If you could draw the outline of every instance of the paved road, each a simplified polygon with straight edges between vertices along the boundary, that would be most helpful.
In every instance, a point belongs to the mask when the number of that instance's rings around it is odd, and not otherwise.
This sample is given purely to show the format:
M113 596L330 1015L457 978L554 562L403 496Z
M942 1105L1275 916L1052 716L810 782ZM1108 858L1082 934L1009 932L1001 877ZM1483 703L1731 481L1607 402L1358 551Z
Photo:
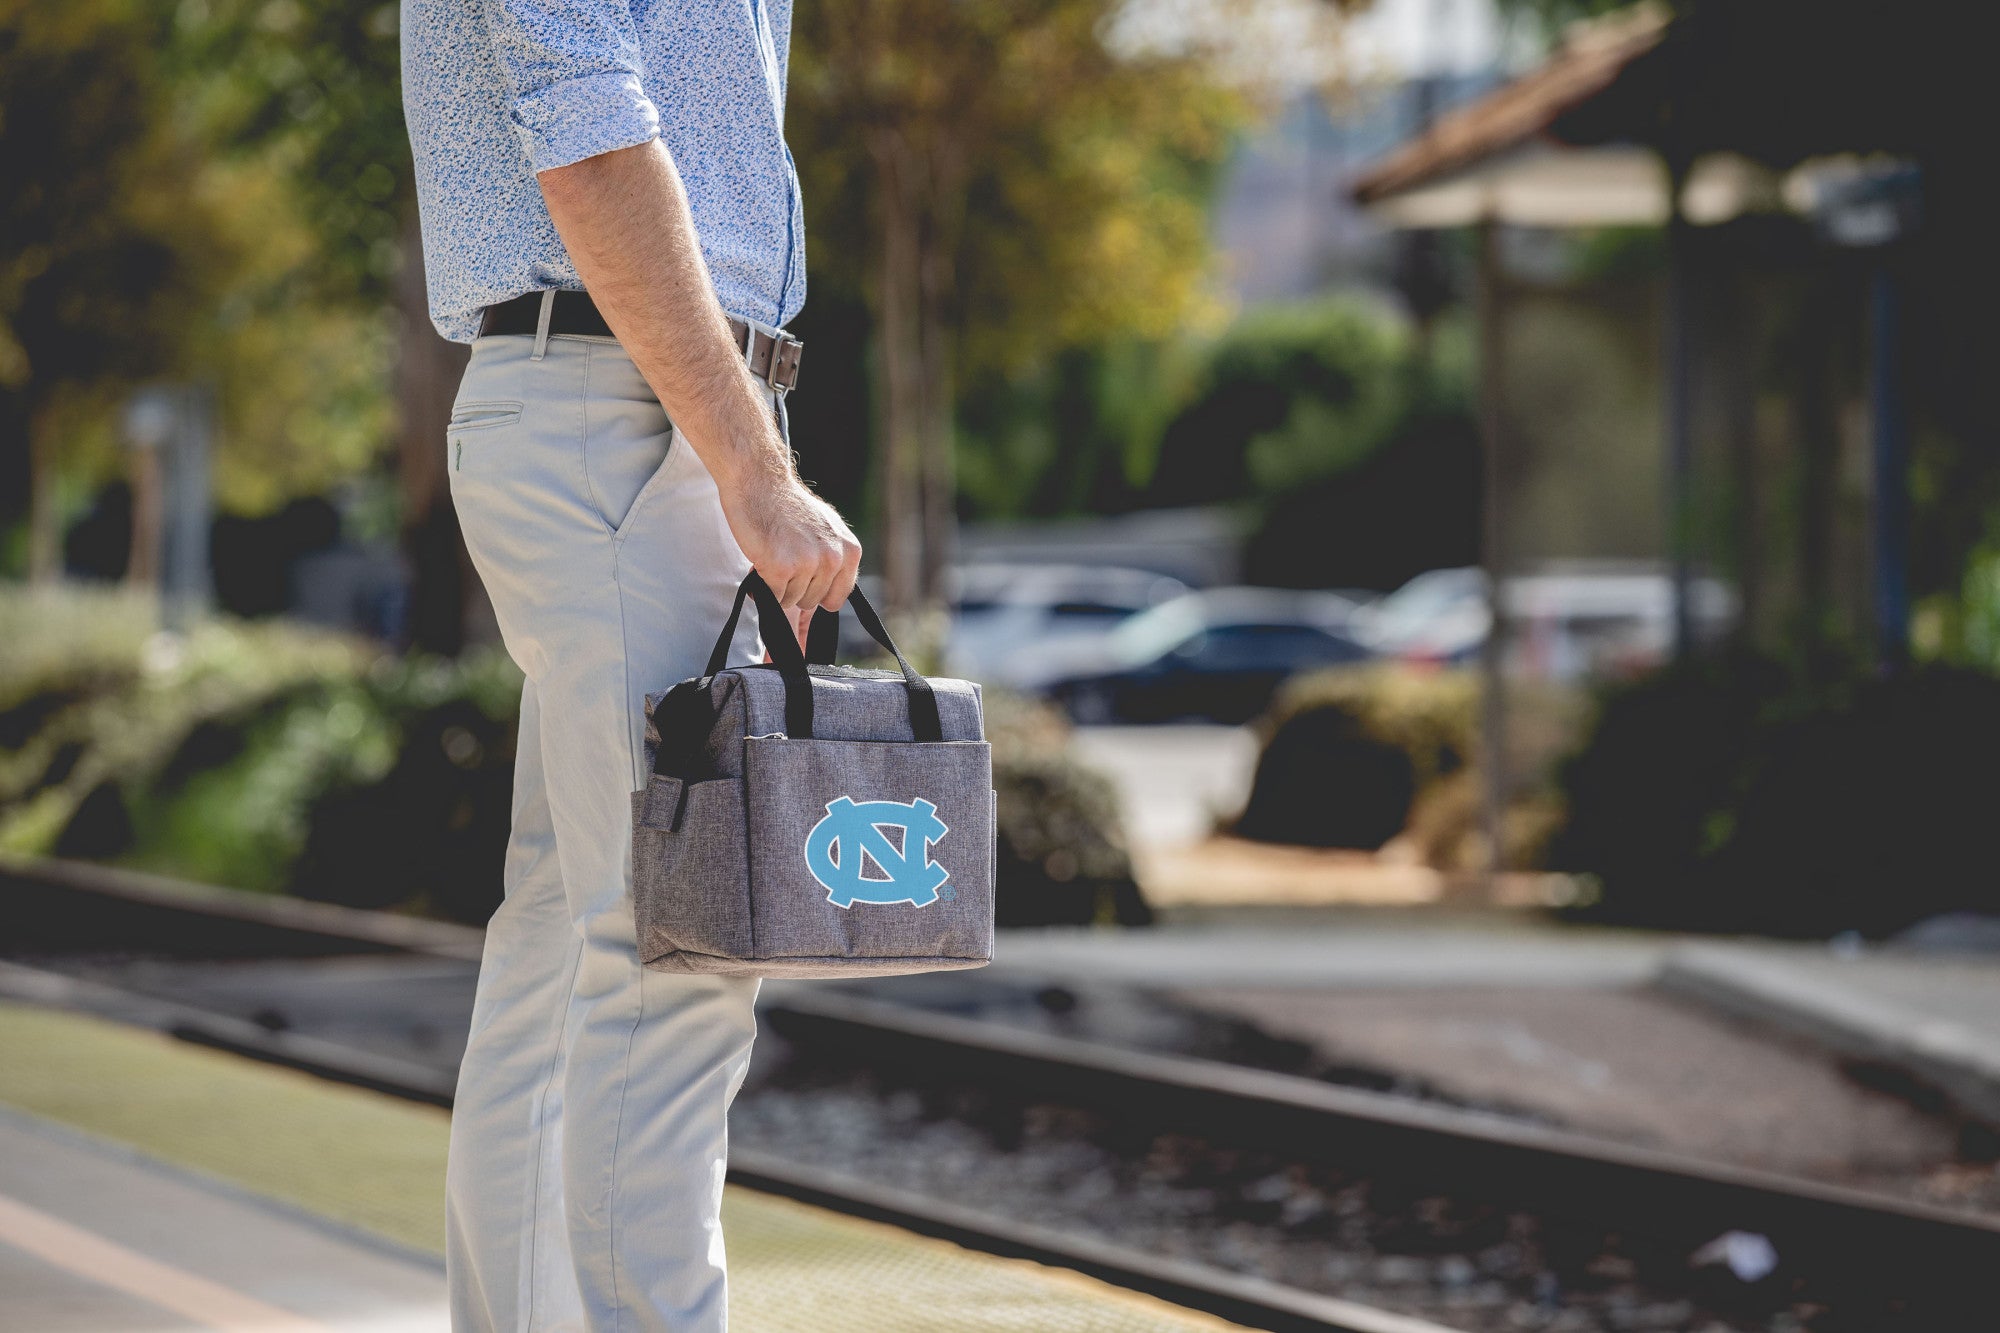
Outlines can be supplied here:
M1084 727L1074 732L1074 753L1079 760L1107 774L1117 786L1131 844L1154 850L1197 842L1211 831L1219 817L1237 814L1248 794L1257 756L1257 739L1248 728L1205 725Z

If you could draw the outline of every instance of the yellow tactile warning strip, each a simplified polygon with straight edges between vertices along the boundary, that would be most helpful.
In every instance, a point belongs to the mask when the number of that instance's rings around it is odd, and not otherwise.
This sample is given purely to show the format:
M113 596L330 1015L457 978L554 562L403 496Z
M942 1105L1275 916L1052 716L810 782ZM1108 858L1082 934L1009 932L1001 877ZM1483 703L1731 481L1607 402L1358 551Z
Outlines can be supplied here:
M445 1113L81 1016L0 1003L0 1101L425 1250L443 1249L442 1185L448 1121ZM734 1323L752 1333L1209 1333L1237 1326L1043 1265L978 1254L944 1242L787 1200L731 1188L725 1201Z

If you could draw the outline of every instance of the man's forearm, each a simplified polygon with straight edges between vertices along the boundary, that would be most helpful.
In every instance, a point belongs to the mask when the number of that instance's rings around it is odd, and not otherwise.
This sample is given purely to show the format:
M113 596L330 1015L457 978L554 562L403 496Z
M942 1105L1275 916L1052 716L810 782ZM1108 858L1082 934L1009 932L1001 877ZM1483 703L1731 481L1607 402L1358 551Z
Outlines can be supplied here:
M791 460L760 388L749 373L712 288L679 176L664 145L657 140L543 172L538 177L551 215L582 280L623 346L720 486L738 488L791 475Z
M581 278L610 327L716 482L725 519L743 552L785 606L792 609L802 642L811 607L838 608L857 577L861 547L843 518L799 481L763 391L752 378L713 291L680 179L664 146L658 140L541 172L538 176L550 213Z

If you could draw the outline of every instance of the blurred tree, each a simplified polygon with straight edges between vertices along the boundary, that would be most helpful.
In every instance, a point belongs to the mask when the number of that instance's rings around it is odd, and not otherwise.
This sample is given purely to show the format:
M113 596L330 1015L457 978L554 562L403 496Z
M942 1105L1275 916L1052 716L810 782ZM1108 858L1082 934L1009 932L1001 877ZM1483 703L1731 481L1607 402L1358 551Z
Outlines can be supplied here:
M365 308L315 300L300 279L320 250L281 152L218 155L204 104L216 85L190 75L180 15L134 0L89 0L57 9L7 1L0 9L0 168L15 185L0 208L0 463L9 518L26 499L31 512L30 566L38 578L60 569L60 486L117 472L118 414L132 385L154 377L199 378L214 383L223 407L222 443L215 459L218 498L226 508L263 511L364 467L379 437L374 384L386 359Z
M889 602L901 610L935 598L948 547L954 497L955 387L970 373L1030 359L1114 330L1164 336L1201 303L1208 255L1203 188L1243 110L1243 100L1194 54L1114 51L1104 35L1120 6L1112 0L857 0L801 10L791 82L791 136L799 159L815 248L814 285L863 293L875 319L880 502L876 520Z
M281 147L291 186L319 240L311 271L322 296L387 301L399 270L404 220L414 208L414 190L401 108L397 5L379 0L193 0L178 11L177 49L190 77L190 104L218 149L257 153Z
M90 412L117 385L158 372L173 361L172 315L191 293L184 246L190 238L180 188L198 160L162 111L167 93L157 54L167 33L156 8L131 0L80 0L60 6L0 0L0 178L8 182L0 201L0 490L7 517L29 518L28 566L31 578L49 579L60 571L59 452L92 424L103 444L103 414Z
M392 313L370 327L370 347L386 372L392 345L404 545L414 573L408 620L415 645L451 654L463 644L465 598L474 585L446 487L442 439L466 350L439 337L429 322L408 143L401 108L398 6L383 0L194 0L184 9L183 36L192 63L208 73L203 110L218 139L245 152L278 152L320 240L311 285L316 298L332 306Z

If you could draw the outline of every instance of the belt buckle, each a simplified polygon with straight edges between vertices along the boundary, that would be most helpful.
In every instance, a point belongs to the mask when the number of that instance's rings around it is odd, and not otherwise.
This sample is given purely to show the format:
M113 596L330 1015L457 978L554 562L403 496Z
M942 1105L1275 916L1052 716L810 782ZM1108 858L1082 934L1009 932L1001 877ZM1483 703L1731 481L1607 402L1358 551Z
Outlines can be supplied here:
M775 329L771 335L773 344L766 373L764 377L768 387L775 393L782 395L788 392L790 387L778 384L777 379L784 350L787 345L802 345L802 341L796 338L783 329ZM754 339L754 327L751 334Z

